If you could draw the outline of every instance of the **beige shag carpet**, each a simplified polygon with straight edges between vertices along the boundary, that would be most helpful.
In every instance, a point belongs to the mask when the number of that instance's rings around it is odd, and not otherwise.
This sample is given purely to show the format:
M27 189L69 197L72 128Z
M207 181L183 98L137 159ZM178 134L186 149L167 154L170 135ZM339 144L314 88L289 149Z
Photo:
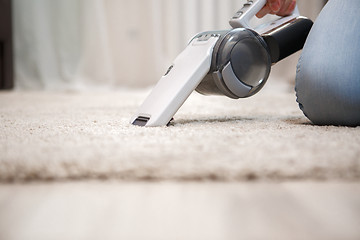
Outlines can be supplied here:
M233 100L222 97L214 97L204 96L194 93L180 110L171 126L156 128L144 128L130 125L128 120L151 90L127 90L72 92L28 92L22 91L0 92L0 181L5 182L12 181L82 179L158 180L218 180L222 181L312 179L360 180L360 127L354 128L330 126L313 126L303 115L296 104L294 91L287 85L273 82L258 94L248 99Z

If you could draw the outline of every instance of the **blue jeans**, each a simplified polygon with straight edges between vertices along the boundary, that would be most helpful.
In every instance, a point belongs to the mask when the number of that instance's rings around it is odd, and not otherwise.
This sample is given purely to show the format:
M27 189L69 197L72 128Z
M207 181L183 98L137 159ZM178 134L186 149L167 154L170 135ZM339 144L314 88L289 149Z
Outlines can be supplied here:
M314 124L325 125L335 125L360 126L360 12L360 0L330 0L319 15L309 35L304 47L297 67L296 86L297 101L301 109L304 113Z

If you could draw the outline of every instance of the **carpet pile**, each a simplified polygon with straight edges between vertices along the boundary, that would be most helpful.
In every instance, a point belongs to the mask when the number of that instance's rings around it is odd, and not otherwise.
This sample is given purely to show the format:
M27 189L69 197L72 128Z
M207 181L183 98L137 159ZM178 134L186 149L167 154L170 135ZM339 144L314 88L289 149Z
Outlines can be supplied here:
M251 98L234 100L223 97L210 97L193 93L188 100L175 116L175 120L169 127L145 128L130 125L128 120L151 90L127 90L72 92L35 92L17 91L0 93L0 182L38 180L99 179L140 180L209 181L286 180L292 179L311 180L317 179L332 180L360 180L360 127L354 128L331 126L313 126L303 115L297 105L294 92L281 84L273 84Z

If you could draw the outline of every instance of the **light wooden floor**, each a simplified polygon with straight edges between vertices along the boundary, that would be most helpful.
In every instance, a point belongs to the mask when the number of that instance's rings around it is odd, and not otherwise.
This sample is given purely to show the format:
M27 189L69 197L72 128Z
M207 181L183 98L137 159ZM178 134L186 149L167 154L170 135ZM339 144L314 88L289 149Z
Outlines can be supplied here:
M337 239L360 239L360 183L292 182L282 183L137 183L103 182L66 182L68 183L30 184L0 184L0 240L34 239L38 240L61 239L89 240L94 239L142 239L146 240L199 239L209 240L214 239L285 239L322 239L326 240Z

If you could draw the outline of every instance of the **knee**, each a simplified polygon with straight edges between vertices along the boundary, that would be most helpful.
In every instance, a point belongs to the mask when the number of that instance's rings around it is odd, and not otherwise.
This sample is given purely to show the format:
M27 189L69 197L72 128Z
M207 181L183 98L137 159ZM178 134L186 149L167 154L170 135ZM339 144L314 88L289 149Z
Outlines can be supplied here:
M360 126L360 71L356 68L350 69L346 67L336 67L326 61L318 61L314 62L308 59L300 58L298 65L295 89L299 106L307 118L315 124L322 125L333 125L356 126Z
M358 65L358 60L360 57L360 49L352 43L360 41L360 33L358 30L360 26L360 16L353 4L360 6L359 1L342 1L329 1L318 17L310 33L306 42L300 59L298 65L296 81L296 88L297 100L305 115L315 124L328 125L337 125L360 126L360 69ZM347 14L338 14L340 9ZM349 38L353 42L346 42ZM334 31L334 29L339 29L339 31ZM347 24L350 22L354 24Z

